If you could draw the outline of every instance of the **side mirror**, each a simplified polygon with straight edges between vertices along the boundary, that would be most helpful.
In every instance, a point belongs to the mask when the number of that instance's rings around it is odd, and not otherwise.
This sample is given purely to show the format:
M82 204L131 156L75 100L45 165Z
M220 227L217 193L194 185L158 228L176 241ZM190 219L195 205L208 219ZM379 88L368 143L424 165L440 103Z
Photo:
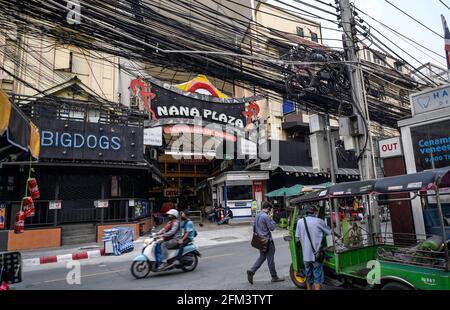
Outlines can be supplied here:
M283 240L287 242L290 242L292 240L292 236L288 235L284 235L286 236L283 236Z

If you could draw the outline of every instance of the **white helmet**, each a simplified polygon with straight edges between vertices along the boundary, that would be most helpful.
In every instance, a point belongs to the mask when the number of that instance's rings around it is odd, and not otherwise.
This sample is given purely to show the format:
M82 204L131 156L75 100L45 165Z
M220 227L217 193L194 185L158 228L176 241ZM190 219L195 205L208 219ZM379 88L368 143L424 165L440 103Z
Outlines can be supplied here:
M174 209L171 209L165 213L168 215L171 215L175 217L176 218L180 217L179 216L179 212L178 211Z

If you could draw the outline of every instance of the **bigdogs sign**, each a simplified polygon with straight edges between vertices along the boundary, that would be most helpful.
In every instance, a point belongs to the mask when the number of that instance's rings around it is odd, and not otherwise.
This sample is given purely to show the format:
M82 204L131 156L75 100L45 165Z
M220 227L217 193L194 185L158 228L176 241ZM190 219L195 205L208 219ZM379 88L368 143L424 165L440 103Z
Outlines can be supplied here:
M51 158L77 160L88 160L129 161L131 162L143 160L143 127L115 126L95 123L55 120L51 120L38 118L34 120L40 128L41 148L40 158Z

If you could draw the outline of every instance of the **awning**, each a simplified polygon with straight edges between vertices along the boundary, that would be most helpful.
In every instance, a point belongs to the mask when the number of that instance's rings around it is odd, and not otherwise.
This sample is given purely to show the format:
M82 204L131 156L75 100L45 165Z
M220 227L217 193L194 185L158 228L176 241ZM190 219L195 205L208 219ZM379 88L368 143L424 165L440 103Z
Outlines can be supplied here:
M370 194L373 190L375 185L376 180L367 180L369 181L347 182L343 183L339 183L329 188L329 194L334 197L364 195Z
M10 102L8 96L4 91L0 89L0 137L7 141L1 144L9 144L19 148L25 151L30 151L31 155L36 159L39 157L40 147L40 138L38 129L20 109L14 104Z
M450 187L450 167L441 168L432 170L427 170L422 172L404 175L385 178L379 180L375 183L374 190L375 192L380 194L391 193L396 193L418 191L423 191L431 189L435 186L442 188Z
M270 198L277 197L284 197L285 195L285 193L287 189L288 188L284 187L273 191L266 194L265 196Z
M260 169L263 170L269 171L273 171L279 168L285 172L300 173L302 173L323 174L323 172L315 172L313 168L311 167L300 166L278 165L274 165L269 162L265 162L260 164ZM337 174L342 175L359 175L360 174L358 169L344 168L339 168L337 172Z
M297 184L291 187L285 188L287 187L280 188L265 195L268 197L292 197L302 195L312 190L317 190L324 189L332 185L332 183L331 182L327 182L319 185L307 185Z
M291 204L295 204L311 202L326 199L328 196L328 189L321 189L323 190L319 190L309 193L306 194L297 198L292 199L290 202Z

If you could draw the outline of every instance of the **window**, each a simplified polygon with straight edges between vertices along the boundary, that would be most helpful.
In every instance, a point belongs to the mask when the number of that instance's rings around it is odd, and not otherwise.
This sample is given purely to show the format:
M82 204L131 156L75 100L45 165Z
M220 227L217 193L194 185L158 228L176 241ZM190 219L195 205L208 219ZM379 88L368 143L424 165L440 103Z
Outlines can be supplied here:
M370 50L366 50L366 60L371 61L372 61L371 57L371 53Z
M227 192L228 200L253 200L252 187L251 185L242 185L240 186L227 186Z
M304 28L300 27L297 27L297 35L301 37L304 37Z
M311 41L316 42L318 42L318 37L317 33L315 33L311 32Z
M400 72L404 71L403 70L403 63L402 63L399 61L398 61L394 63L395 69Z
M374 62L379 65L385 65L384 61L378 56L374 54Z

